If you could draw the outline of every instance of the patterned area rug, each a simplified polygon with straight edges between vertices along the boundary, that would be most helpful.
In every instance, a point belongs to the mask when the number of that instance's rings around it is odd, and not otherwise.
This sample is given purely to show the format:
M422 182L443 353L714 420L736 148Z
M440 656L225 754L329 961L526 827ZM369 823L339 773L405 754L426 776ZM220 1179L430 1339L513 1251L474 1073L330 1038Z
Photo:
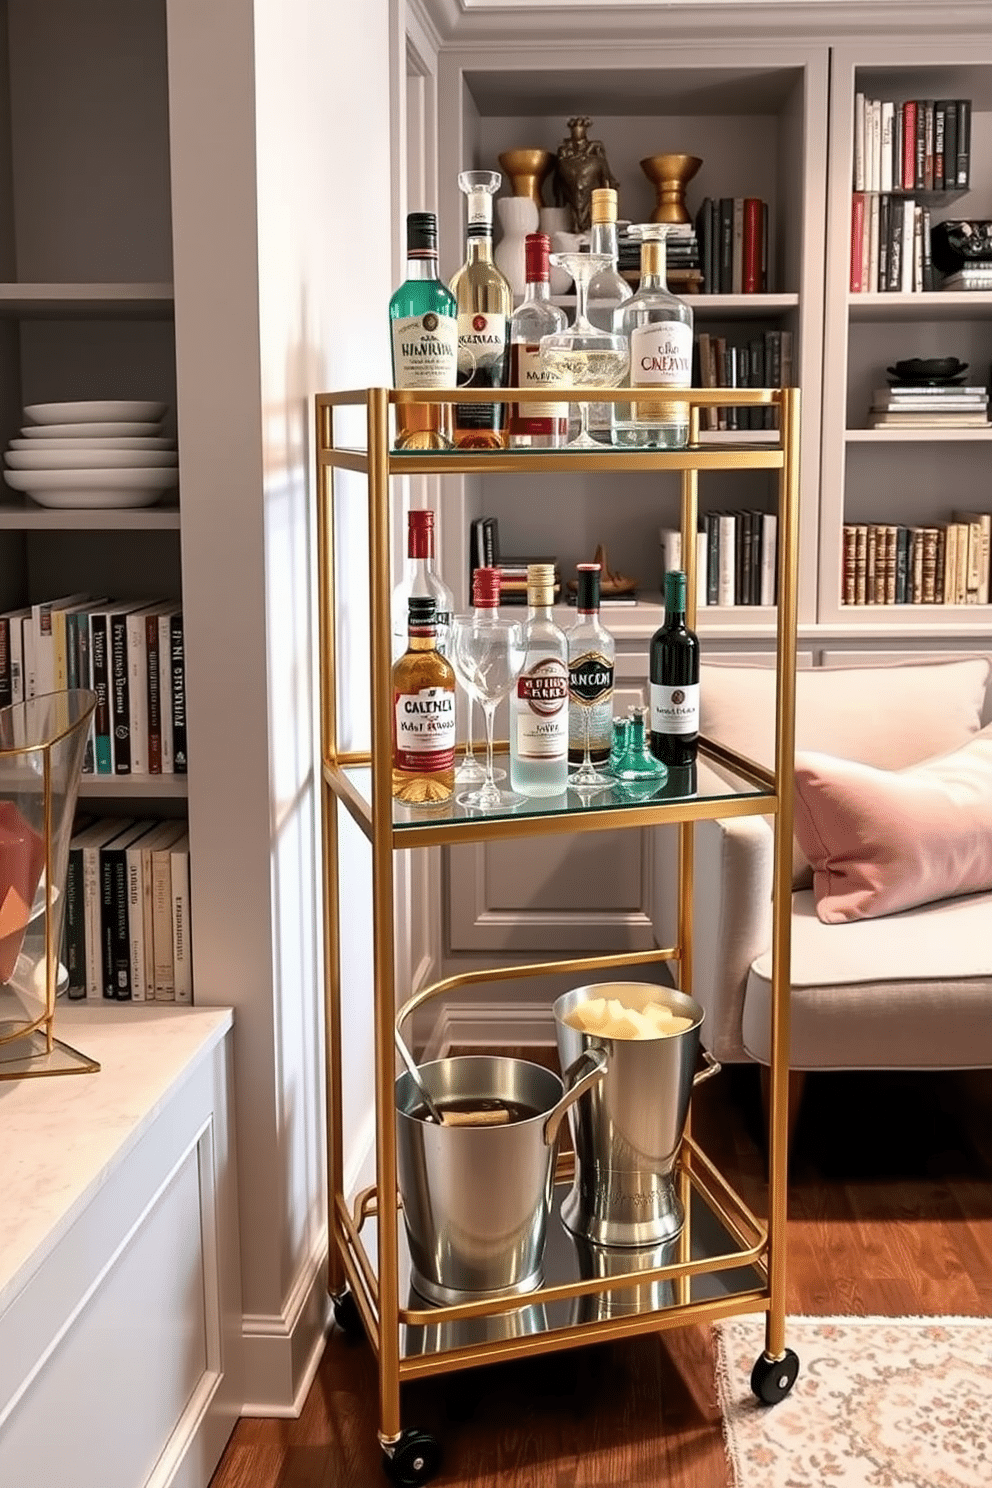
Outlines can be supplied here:
M718 1391L734 1488L989 1488L992 1483L992 1320L969 1318L789 1318L785 1343L800 1357L800 1373L791 1394L776 1406L761 1405L748 1389L752 1367L764 1345L764 1318L750 1317L716 1323Z

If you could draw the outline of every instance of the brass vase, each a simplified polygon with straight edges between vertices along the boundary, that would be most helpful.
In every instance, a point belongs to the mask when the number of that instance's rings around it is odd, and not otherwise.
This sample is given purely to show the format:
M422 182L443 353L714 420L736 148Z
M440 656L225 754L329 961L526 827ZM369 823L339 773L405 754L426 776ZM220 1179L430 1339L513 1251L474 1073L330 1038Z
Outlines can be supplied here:
M501 153L498 158L499 165L510 182L513 196L531 198L539 209L543 207L542 187L555 161L555 156L550 152L539 149L517 149Z
M685 193L688 182L694 177L702 163L701 159L685 154L665 153L642 159L640 165L645 174L655 187L657 200L650 220L654 222L673 223L685 223L691 220L685 205Z

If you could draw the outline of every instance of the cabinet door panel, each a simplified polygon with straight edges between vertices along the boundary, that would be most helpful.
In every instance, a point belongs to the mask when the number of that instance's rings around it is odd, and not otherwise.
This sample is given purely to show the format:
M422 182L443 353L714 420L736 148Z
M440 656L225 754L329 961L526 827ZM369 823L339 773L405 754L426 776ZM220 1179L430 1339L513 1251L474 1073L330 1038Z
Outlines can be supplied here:
M450 849L447 858L450 951L561 952L652 948L654 939L650 915L652 872L645 831L619 831L512 842L494 842Z

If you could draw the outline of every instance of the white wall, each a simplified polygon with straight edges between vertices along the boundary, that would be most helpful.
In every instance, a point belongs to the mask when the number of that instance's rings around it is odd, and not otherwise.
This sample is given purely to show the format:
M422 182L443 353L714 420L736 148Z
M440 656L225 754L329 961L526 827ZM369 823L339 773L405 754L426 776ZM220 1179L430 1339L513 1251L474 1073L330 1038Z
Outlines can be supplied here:
M191 744L198 766L190 778L191 845L197 901L198 1001L234 1005L247 1410L270 1414L291 1408L314 1368L324 1317L324 1158L315 763L313 734L312 395L328 387L388 381L385 307L391 288L388 0L364 0L360 8L335 0L169 0L172 157L180 440L183 450L184 607L191 635L188 679Z

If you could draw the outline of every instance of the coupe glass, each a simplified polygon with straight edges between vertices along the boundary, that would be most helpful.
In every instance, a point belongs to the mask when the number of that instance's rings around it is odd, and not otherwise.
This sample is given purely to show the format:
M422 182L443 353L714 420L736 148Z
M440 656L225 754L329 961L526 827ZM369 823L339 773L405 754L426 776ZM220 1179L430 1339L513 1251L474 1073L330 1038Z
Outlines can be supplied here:
M522 797L513 792L501 791L496 784L493 766L493 743L495 712L498 705L509 693L523 669L526 653L523 623L498 617L480 619L476 613L454 616L450 658L458 677L471 699L479 702L484 712L486 727L486 778L479 790L457 795L458 804L484 811L496 811L520 801Z
M551 264L561 268L573 277L576 289L576 313L572 326L540 338L541 362L560 386L583 390L598 387L616 387L624 381L629 367L629 346L626 336L596 328L588 319L587 311L589 283L592 277L612 264L610 255L568 251L549 255ZM580 432L563 447L570 449L598 451L603 447L588 433L589 401L578 401Z

